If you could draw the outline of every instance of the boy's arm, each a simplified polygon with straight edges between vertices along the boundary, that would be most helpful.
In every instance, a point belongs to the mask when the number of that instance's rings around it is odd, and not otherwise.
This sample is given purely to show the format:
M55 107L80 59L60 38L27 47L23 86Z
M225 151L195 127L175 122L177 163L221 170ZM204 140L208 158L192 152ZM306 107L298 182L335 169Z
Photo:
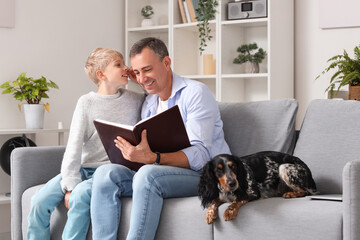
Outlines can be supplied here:
M67 145L63 159L61 170L62 179L60 184L63 191L65 193L74 189L77 184L81 182L81 173L80 175L81 162L82 148L84 140L84 135L86 126L86 122L84 111L84 107L82 101L79 99L74 112L71 124Z

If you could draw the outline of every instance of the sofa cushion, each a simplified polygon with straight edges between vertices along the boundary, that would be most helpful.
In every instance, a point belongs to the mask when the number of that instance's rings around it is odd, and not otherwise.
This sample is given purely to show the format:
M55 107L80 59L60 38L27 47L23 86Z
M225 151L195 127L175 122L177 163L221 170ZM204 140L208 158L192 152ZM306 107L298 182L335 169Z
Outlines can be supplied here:
M279 100L239 103L218 103L221 115L224 125L223 127L226 140L232 153L238 156L242 156L261 151L266 151L270 150L288 153L292 154L295 141L295 121L298 105L296 99L283 99Z
M313 100L309 105L302 125L297 143L294 151L294 155L300 158L308 165L311 170L319 192L322 193L342 193L342 172L344 167L347 162L355 160L360 160L360 148L357 146L360 138L360 101L328 100Z
M284 239L288 240L309 239L317 240L342 239L342 202L311 200L307 198L287 199L279 198L271 198L269 199L259 200L251 202L243 206L239 210L238 215L234 220L227 222L223 220L223 214L226 208L230 204L223 204L219 209L219 218L215 221L214 228L214 240L233 239L251 240L260 239L275 240Z

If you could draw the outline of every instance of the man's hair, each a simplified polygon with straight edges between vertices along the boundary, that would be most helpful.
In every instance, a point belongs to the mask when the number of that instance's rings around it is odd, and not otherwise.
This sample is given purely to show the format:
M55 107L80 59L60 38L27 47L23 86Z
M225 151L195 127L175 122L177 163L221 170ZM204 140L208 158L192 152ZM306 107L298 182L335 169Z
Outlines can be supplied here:
M93 82L98 86L99 80L97 76L96 73L99 70L104 71L107 66L112 62L118 59L122 61L124 61L123 55L117 51L113 49L107 48L97 48L92 51L87 60L85 66L85 71L86 73Z
M152 37L147 37L149 38L144 38L135 43L132 47L131 47L129 55L131 59L133 57L136 55L141 53L144 48L150 48L159 58L161 62L165 56L169 56L168 50L165 44L162 40Z

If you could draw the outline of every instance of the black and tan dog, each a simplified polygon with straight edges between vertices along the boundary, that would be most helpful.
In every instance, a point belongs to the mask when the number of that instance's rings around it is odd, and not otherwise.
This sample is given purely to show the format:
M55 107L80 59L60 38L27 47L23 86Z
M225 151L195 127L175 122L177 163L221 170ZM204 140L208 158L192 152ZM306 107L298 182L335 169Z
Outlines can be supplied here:
M222 154L217 156L205 165L200 179L198 192L203 207L207 207L206 220L208 224L212 223L217 217L217 210L220 205L226 202L231 202L224 214L224 220L229 221L236 217L240 207L247 203L258 199L274 197L295 198L315 194L316 192L316 186L310 170L305 163L298 158L291 155L278 152L266 151L268 152L261 152L246 156L240 158L232 155Z

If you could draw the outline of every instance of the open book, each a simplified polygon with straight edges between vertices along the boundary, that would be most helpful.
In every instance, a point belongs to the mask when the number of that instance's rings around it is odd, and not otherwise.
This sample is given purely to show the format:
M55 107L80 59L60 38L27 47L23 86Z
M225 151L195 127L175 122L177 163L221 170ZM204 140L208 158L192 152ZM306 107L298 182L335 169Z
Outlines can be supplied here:
M189 139L178 107L177 105L161 113L141 121L134 126L125 125L97 119L94 120L94 124L111 162L123 165L133 170L137 171L143 164L127 161L123 156L120 150L115 146L114 139L118 136L120 136L135 146L139 144L141 140L141 133L145 128L147 131L147 139L150 147L153 152L167 153L171 152L175 152L190 146Z

